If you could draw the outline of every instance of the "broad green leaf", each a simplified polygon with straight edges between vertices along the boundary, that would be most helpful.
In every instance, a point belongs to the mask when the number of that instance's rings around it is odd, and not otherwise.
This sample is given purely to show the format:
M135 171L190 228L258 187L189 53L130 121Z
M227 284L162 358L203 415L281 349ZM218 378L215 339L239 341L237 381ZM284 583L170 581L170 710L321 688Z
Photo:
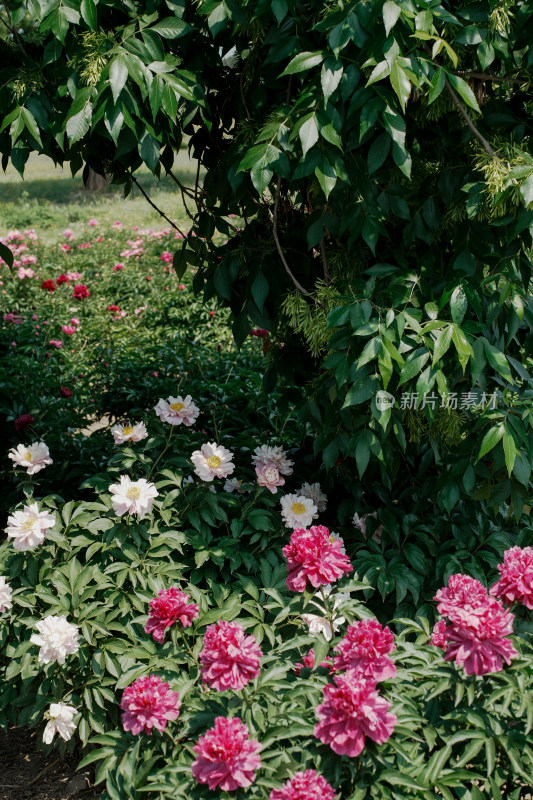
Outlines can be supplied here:
M452 327L452 341L454 342L459 358L460 363L464 372L469 359L475 354L463 330L455 323Z
M435 365L445 354L449 348L452 340L453 329L452 326L448 326L440 330L437 333L434 347L432 364Z
M483 439L481 444L479 453L476 459L476 463L478 461L498 444L504 436L505 427L503 423L501 424L495 425L488 430Z
M109 80L115 104L128 78L128 69L123 57L124 56L119 55L114 58L110 65L109 74Z
M325 195L326 199L328 199L331 192L335 187L337 180L337 176L333 167L324 155L319 164L315 169L315 174Z
M306 51L301 53L300 53L291 60L285 70L281 74L281 76L299 73L311 69L324 61L324 52L320 51Z
M488 362L502 377L510 383L514 382L507 358L499 349L492 345L484 338L483 342Z
M93 0L82 0L80 8L82 18L86 23L91 30L96 30L97 24L97 11L96 6Z
M335 91L339 85L343 74L343 67L341 62L332 58L328 58L323 64L321 72L321 86L325 101L327 101Z
M391 68L390 75L391 84L397 95L403 111L405 111L406 104L409 98L411 90L411 83L407 75L396 59Z
M407 359L404 366L401 371L400 378L398 385L399 386L411 379L420 372L430 357L430 353L426 351L417 355L411 354Z
M311 114L307 120L302 125L299 130L299 135L302 145L303 155L305 156L310 148L314 146L318 140L319 136L317 123L315 114Z
M465 292L461 285L458 285L454 290L450 299L450 306L452 319L456 324L460 325L464 317L468 307L468 304Z
M66 132L71 146L82 138L89 130L92 113L92 107L90 103L88 103L83 109L73 116L68 119L66 123Z
M475 96L472 90L464 79L450 73L447 73L447 77L452 87L462 100L471 108L481 114L481 112Z
M7 264L10 269L13 265L14 256L11 250L4 244L0 242L0 258Z
M513 471L517 453L517 449L512 430L508 425L504 426L503 444L506 466L508 473L509 478Z
M442 92L445 86L445 80L446 76L445 72L442 68L438 68L435 72L431 81L431 86L430 91L428 97L428 104L432 104Z
M388 36L393 27L396 25L401 13L401 7L391 0L387 0L384 4L382 12L386 35Z
M175 17L168 17L161 20L151 27L150 30L156 32L165 39L173 39L180 36L189 29L191 29L189 25L182 20Z
M378 138L373 141L368 154L368 168L369 174L373 173L382 166L385 161L390 150L391 144L390 136L386 133L382 133Z

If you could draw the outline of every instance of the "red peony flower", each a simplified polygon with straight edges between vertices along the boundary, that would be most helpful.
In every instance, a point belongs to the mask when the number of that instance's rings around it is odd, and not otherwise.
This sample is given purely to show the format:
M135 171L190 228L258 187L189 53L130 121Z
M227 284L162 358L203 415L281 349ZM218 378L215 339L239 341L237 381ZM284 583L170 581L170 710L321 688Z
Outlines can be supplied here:
M207 784L210 790L214 790L218 787L224 791L233 791L238 788L251 786L255 779L255 771L261 767L259 752L261 746L256 739L250 738L247 726L238 718L216 717L214 727L201 736L193 749L197 756L192 765L192 775L197 782Z
M315 728L315 736L325 744L329 744L333 751L339 755L357 756L363 751L366 736L381 745L392 735L397 719L394 714L389 713L390 703L383 698L377 690L375 681L357 674L350 669L347 673L334 676L335 686L329 683L324 689L324 702L318 706L316 711L319 721Z
M308 581L315 588L335 582L345 574L352 572L353 568L347 556L341 552L344 543L339 539L331 540L329 530L324 526L311 526L310 530L302 529L296 529L291 536L290 543L284 547L282 552L287 559L288 575L286 582L288 587L291 591L304 592Z
M80 284L76 284L74 288L72 296L77 299L84 299L90 296L90 293L86 285Z
M163 642L166 628L170 627L178 621L185 627L192 625L192 620L198 616L200 607L195 603L187 604L191 597L174 586L167 590L163 590L149 603L150 613L145 629L145 633L151 633L156 641Z
M145 276L145 280L150 281L152 280L152 277L150 276Z
M112 304L107 307L106 310L114 312L120 312L120 308L118 305Z
M499 597L505 602L510 604L517 602L533 610L533 547L522 548L515 546L504 552L504 564L499 564L500 580L491 587L490 594Z
M211 317L215 316L216 312L212 310L210 311L209 312L209 316L211 316Z
M66 398L73 396L73 393L69 388L65 387L61 387L60 392L61 395Z
M32 415L28 413L29 414L24 414L15 419L14 422L15 430L20 431L24 430L29 426L35 421Z
M41 288L47 290L51 292L55 292L56 288L54 281L51 279L47 279L41 284Z
M331 785L315 770L310 769L303 772L296 772L295 775L284 783L281 789L272 789L269 800L334 800L335 796L335 792Z
M243 627L237 623L221 620L207 627L203 642L203 649L200 655L203 682L219 691L224 691L229 689L240 690L259 674L260 659L263 654L253 635L246 636Z
M128 687L124 691L120 706L123 710L122 719L124 730L130 730L135 736L142 731L150 735L153 727L162 732L165 728L168 720L173 720L178 717L181 704L177 692L172 691L169 684L156 675L151 675L136 680Z
M250 331L250 335L253 336L261 338L265 338L269 336L269 331L265 329L261 329L259 328L257 329L253 329Z
M59 286L63 284L64 283L68 283L71 281L70 280L66 274L61 274L56 280L57 285Z
M355 622L348 626L346 635L334 649L338 654L334 659L334 670L353 670L356 674L371 678L376 682L387 680L394 677L396 673L396 667L387 654L395 649L394 636L388 627L383 628L377 620L370 619Z

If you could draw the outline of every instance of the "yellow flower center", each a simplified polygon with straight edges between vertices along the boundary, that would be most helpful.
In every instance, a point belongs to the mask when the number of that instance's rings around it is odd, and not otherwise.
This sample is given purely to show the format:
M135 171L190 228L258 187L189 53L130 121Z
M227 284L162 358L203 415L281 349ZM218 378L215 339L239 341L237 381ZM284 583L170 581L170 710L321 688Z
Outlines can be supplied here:
M35 522L34 518L30 517L28 517L24 522L22 525L22 529L25 531L29 531L33 529L34 523Z
M30 451L28 449L24 454L24 459L30 462L31 462L32 458L32 455Z
M130 435L133 431L133 426L129 425L124 427L123 428L123 435Z
M126 492L126 496L130 499L138 499L140 496L140 488L136 486L130 486Z
M292 511L296 514L301 514L305 512L306 508L304 504L300 502L295 502L297 503L293 503L292 508L291 506Z
M181 402L175 402L170 406L173 411L178 412L182 410L185 406L185 404Z
M217 469L221 463L221 459L217 456L213 455L207 458L207 462L208 466L212 469Z

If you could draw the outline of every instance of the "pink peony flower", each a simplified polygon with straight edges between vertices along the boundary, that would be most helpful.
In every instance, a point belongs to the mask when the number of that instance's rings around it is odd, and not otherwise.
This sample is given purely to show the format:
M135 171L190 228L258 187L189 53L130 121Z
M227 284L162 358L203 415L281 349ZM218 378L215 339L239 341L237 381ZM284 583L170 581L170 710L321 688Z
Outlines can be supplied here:
M49 345L50 345L58 349L61 349L63 345L63 342L60 340L51 339L53 340L49 340Z
M219 787L224 791L233 791L238 788L251 786L255 779L255 772L261 765L259 753L261 746L256 739L250 738L247 726L238 718L217 717L214 722L214 727L201 736L193 749L197 757L192 765L192 775L197 782L207 784L211 791Z
M71 335L75 333L76 331L76 326L62 325L61 328L63 333L67 335Z
M304 663L296 663L294 666L294 671L297 676L299 676L302 669L305 668L313 669L315 662L315 655L314 650L312 647L308 652L307 656L303 656L302 661ZM329 668L331 673L333 671L331 658L327 657L319 666L323 668Z
M123 225L121 221L118 220L114 222L111 227L115 230L121 230L123 226Z
M74 236L74 232L69 228L68 228L63 231L63 236L68 240L72 240Z
M71 248L70 245L63 243L65 244L61 244L60 247L64 252L68 252Z
M499 564L500 580L490 588L490 594L499 597L505 602L510 604L517 602L533 610L533 547L522 548L515 546L505 552L503 564Z
M224 691L229 689L240 690L259 674L260 659L263 654L253 635L246 636L243 628L239 623L221 620L207 627L203 642L203 649L200 655L203 682L219 691Z
M35 273L33 269L21 266L21 267L18 268L17 273L17 277L20 279L30 278L34 277L36 273Z
M71 325L75 326L79 326L81 323L80 319L72 317L70 320Z
M178 717L181 704L177 692L172 691L169 684L156 675L151 675L136 680L128 687L124 691L120 706L123 710L122 719L124 730L130 730L135 736L142 731L150 735L153 727L162 732L165 728L168 720L174 720Z
M91 244L86 242L87 243L81 243L77 245L77 248L80 249L89 249L93 246Z
M395 649L394 636L388 627L383 628L381 624L375 619L366 619L355 622L348 626L346 635L334 649L337 654L334 659L334 670L353 670L355 674L370 678L377 682L393 678L396 673L396 667L387 654Z
M67 271L66 275L69 280L79 280L82 278L82 274L78 272L74 271Z
M90 293L86 285L80 284L76 284L74 288L72 296L77 299L83 299L89 297Z
M156 641L163 642L166 628L170 627L178 621L185 627L192 625L192 620L198 616L200 607L195 603L188 603L191 597L174 586L167 590L162 590L157 597L150 601L149 606L150 610L148 620L145 629L145 633L151 633Z
M335 796L335 792L331 785L315 770L310 769L303 772L296 772L295 775L284 783L281 789L273 789L270 794L269 800L334 800Z
M309 530L301 529L296 529L291 536L290 543L283 548L283 554L287 559L288 574L286 582L288 587L291 591L304 592L308 581L315 588L335 582L345 574L351 572L353 568L347 556L341 553L342 542L339 538L331 541L329 531L325 526L312 526Z
M173 254L168 251L164 251L161 255L159 259L166 263L171 263L173 260Z
M266 465L262 466L258 465L256 468L257 480L258 485L267 488L272 493L277 493L277 487L285 484L285 479L280 474L277 468L272 465Z
M121 263L118 263L113 266L112 271L119 271L123 269L124 267L125 266Z
M448 581L448 586L441 589L437 592L434 599L438 602L437 608L440 614L447 617L454 608L463 609L469 606L475 605L487 597L487 590L479 581L469 576L460 574L451 575Z
M324 702L318 706L316 711L319 721L315 727L315 736L325 744L329 744L333 751L339 755L358 756L363 750L366 736L381 745L392 735L397 718L394 714L389 713L390 703L380 696L374 680L356 674L352 669L345 673L334 677L335 685L329 684L324 688Z
M88 220L88 225L91 227L97 226L99 224L97 219L93 218L92 218Z
M445 650L447 645L447 641L446 632L447 624L445 620L441 620L434 624L430 640L431 644L441 649Z

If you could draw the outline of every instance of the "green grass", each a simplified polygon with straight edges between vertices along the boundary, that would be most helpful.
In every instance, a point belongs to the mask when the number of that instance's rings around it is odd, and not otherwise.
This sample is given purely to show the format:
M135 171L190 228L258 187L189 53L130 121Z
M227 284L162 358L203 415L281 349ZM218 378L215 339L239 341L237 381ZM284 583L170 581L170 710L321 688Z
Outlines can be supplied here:
M80 172L75 177L71 176L68 166L58 168L47 156L32 154L27 162L24 180L10 164L5 173L0 172L0 219L3 233L10 228L37 228L43 241L57 240L57 232L70 226L77 235L89 218L96 217L103 226L111 225L118 218L129 228L136 224L142 227L165 226L165 221L148 203L137 188L126 198L123 197L123 188L119 186L110 186L98 193L85 190ZM159 181L144 167L136 171L136 177L153 202L171 219L176 221L182 230L189 228L190 222L185 213L180 193L172 178L166 177ZM196 174L196 163L189 158L186 151L181 151L176 157L174 172L183 184L192 185Z

